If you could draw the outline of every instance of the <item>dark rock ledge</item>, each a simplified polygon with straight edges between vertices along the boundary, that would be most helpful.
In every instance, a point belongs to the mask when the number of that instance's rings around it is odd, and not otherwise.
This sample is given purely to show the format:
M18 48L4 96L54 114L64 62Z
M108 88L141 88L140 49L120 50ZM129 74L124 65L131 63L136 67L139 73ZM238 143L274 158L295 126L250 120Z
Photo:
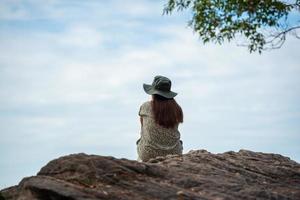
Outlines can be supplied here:
M2 190L0 199L37 200L83 200L110 199L114 200L173 199L180 200L189 199L209 200L242 199L300 199L300 164L286 157L276 154L270 154L241 150L237 152L227 152L220 154L213 154L203 150L195 150L181 156L158 157L145 163L124 159L118 159L111 157L81 154L74 154L58 158L50 162L35 176L24 178L18 185Z

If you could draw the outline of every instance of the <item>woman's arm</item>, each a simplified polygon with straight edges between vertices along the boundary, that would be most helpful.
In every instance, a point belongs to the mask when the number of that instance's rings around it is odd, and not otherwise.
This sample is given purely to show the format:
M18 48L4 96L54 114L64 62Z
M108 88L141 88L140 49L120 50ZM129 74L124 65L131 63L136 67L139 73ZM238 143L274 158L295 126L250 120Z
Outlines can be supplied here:
M143 119L144 118L140 117L141 127L143 126Z
M141 117L140 116L141 128L142 129L143 123L143 118ZM139 142L141 138L141 137L136 141L137 146ZM142 134L142 130L140 132L140 134Z

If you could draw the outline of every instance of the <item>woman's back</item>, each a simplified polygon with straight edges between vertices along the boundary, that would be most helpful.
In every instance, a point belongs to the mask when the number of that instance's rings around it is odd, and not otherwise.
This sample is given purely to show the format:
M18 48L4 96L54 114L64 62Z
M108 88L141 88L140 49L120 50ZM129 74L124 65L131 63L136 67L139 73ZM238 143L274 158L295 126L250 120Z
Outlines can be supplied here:
M156 123L152 112L151 105L151 101L149 101L144 103L141 107L139 114L143 119L143 125L141 129L142 135L144 138L145 142L150 145L154 148L160 149L164 149L168 150L174 147L177 143L180 138L180 134L178 130L178 124L171 128L166 128L161 126Z
M139 114L141 119L141 137L137 143L137 149L140 160L145 161L158 156L164 156L170 154L182 154L182 143L180 139L180 132L178 131L178 127L179 123L183 122L183 116L181 108L175 101L172 96L167 98L161 95L165 94L159 93L161 94L152 94L152 101L148 101L142 104L140 108ZM168 79L166 77L158 76L160 77ZM153 84L155 87L155 78ZM177 95L173 92L173 96ZM145 91L149 94L146 90Z

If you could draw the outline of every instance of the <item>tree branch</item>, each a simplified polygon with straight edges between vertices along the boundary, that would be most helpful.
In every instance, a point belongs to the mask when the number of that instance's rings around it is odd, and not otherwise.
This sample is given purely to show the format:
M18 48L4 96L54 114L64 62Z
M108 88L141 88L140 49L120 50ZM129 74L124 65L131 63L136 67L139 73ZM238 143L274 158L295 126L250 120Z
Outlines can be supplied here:
M276 34L272 34L268 37L271 38L268 42L267 40L266 43L267 47L263 49L266 50L273 49L277 49L281 48L284 43L286 39L286 34L294 30L300 29L300 25L298 26L291 27L287 29ZM294 34L297 39L300 39L300 35L296 34L298 33L296 31ZM269 44L269 48L268 46Z

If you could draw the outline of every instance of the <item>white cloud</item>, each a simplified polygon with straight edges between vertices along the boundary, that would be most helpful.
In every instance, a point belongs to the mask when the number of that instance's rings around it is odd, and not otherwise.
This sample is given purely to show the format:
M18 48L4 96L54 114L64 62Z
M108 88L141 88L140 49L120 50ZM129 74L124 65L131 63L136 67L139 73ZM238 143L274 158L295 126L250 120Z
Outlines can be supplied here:
M78 26L80 27L73 27L62 34L62 37L59 37L58 40L61 45L74 47L75 48L87 48L101 46L102 36L100 32L90 27Z
M122 1L116 0L118 1L113 1L113 7L117 10L115 11L126 15L127 16L131 16L135 17L139 16L144 17L148 16L147 17L155 15L161 15L162 13L162 6L153 1L142 1L126 0Z
M20 0L2 0L0 3L0 19L5 20L38 20L42 19L66 22L70 22L76 20L94 24L99 22L111 24L115 21L120 21L125 18L131 19L143 17L143 18L147 17L160 16L162 13L162 6L156 2L144 0L144 1L125 0L97 1L78 1L56 0L49 0L45 1L35 0L28 0L24 1ZM112 19L112 14L113 14L117 17ZM113 11L109 9L113 7Z

